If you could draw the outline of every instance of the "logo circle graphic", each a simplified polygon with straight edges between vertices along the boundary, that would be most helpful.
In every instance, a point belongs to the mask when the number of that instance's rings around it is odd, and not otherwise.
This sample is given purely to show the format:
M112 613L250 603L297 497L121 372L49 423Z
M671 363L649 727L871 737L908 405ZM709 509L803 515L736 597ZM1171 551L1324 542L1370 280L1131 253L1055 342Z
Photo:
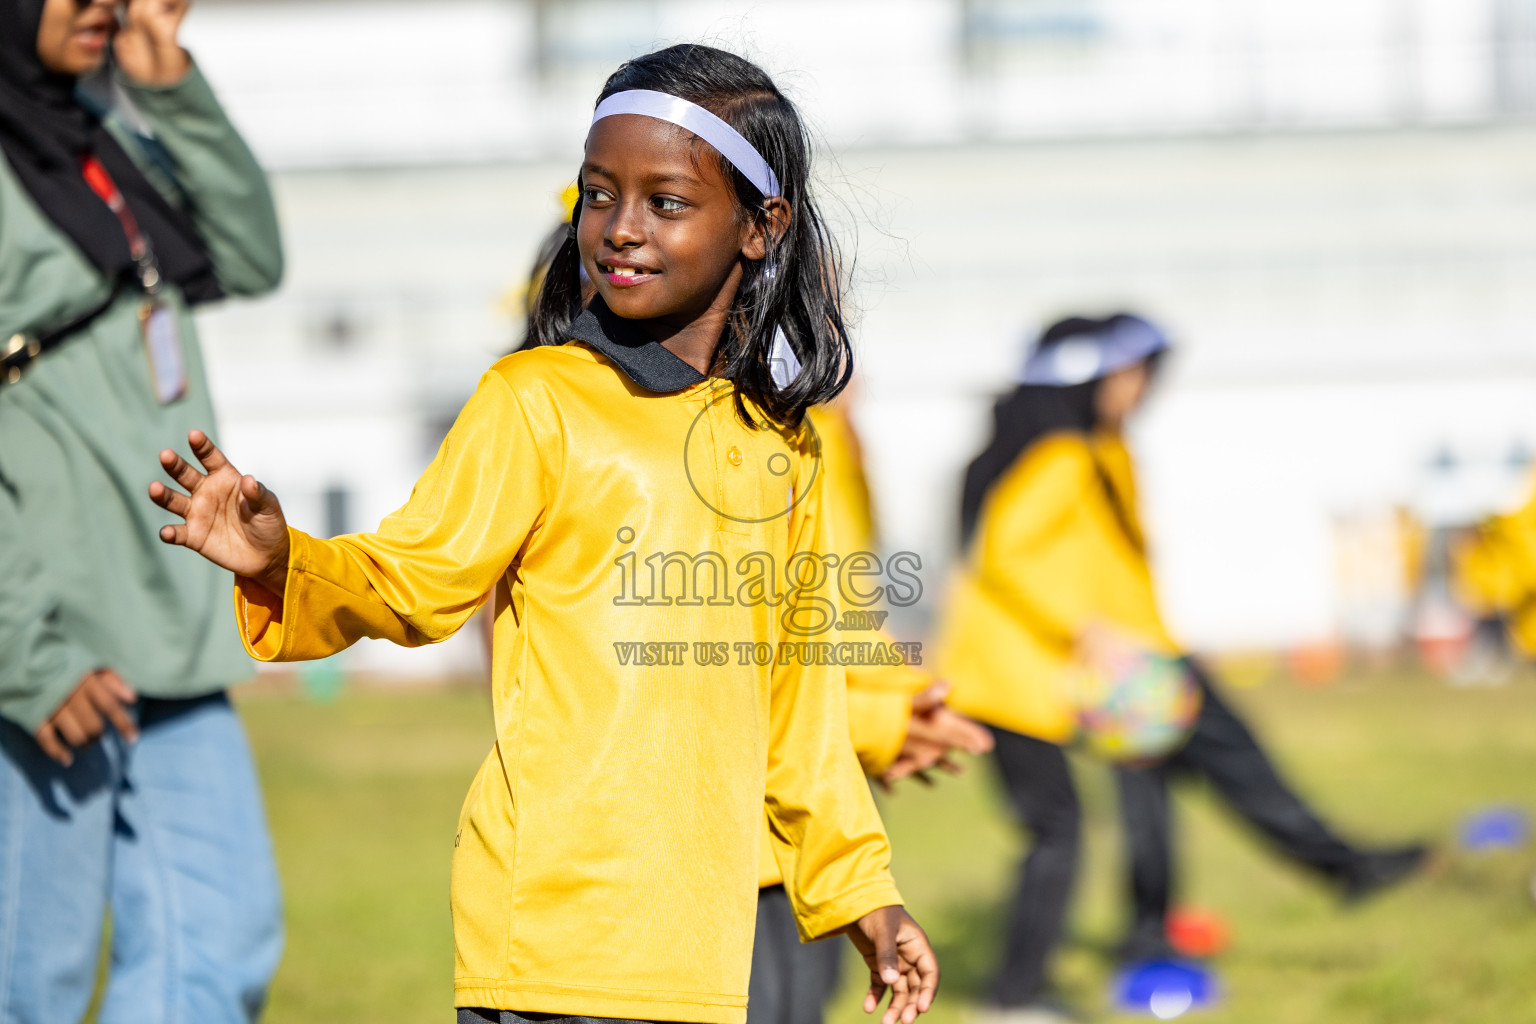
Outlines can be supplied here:
M822 472L822 445L820 437L808 418L802 420L802 439L797 442L772 424L760 428L755 435L769 440L766 445L776 449L764 455L760 453L745 457L746 444L730 446L737 458L719 460L711 442L713 433L709 421L713 409L722 403L732 403L735 392L727 388L720 394L710 399L694 418L685 436L683 456L685 474L696 497L715 514L738 523L761 524L784 517L802 502ZM808 478L790 500L781 501L770 513L763 507L732 507L729 498L707 494L700 480L708 480L714 471L712 467L722 461L731 463L731 472L759 473L760 488L753 488L754 496L785 492L786 481L802 451L809 452L811 468ZM736 418L736 409L728 407L725 414Z
M631 526L623 526L618 530L616 535L619 542L626 544L632 543L636 536L636 532Z

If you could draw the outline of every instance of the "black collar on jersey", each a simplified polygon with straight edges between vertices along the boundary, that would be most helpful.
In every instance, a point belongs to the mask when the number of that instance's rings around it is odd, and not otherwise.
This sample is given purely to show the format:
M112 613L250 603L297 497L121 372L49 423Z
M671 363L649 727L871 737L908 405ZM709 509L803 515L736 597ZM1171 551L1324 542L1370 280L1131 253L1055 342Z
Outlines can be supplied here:
M706 378L686 362L640 330L636 324L613 313L600 296L594 296L589 305L570 325L569 334L573 339L587 343L613 362L638 386L653 392L675 392L702 382Z

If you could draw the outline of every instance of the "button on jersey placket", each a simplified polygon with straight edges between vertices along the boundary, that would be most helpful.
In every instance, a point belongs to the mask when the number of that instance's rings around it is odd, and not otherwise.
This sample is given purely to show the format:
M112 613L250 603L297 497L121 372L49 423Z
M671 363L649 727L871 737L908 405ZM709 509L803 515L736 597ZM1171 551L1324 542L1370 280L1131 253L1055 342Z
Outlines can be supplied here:
M757 475L751 462L752 455L748 439L742 437L743 430L737 421L737 412L729 389L723 387L712 394L709 417L714 441L715 462L718 482L717 529L725 532L744 535L753 534L754 520L760 517Z

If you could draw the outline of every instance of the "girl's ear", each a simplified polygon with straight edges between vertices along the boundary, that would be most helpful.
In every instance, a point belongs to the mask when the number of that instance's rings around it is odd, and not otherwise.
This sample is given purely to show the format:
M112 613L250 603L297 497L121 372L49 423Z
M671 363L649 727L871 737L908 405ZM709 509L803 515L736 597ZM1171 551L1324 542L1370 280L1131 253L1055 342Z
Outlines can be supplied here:
M775 196L765 200L761 209L752 219L742 253L746 259L756 261L766 257L771 247L776 246L787 234L792 218L791 207L783 197Z

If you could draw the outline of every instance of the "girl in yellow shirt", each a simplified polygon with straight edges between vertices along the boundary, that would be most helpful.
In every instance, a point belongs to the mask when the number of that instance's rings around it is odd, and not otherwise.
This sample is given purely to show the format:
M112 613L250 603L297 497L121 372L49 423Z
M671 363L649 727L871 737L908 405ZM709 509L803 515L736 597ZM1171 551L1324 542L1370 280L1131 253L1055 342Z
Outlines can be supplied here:
M951 757L957 749L977 756L993 748L988 730L952 711L944 702L948 686L935 680L926 668L914 664L849 665L846 670L850 739L864 772L888 789L898 780L914 776L927 782L929 769L961 770ZM772 855L769 824L765 824L747 1024L822 1024L824 1004L836 988L842 950L827 943L801 944L776 858ZM860 441L846 412L847 392L836 402L811 408L807 417L816 433L825 492L823 502L840 565L878 565L873 508L864 472ZM868 639L882 644L895 642L887 631L876 628L867 633L840 633L842 640ZM873 593L871 579L854 588L861 595ZM884 607L883 600L862 601L865 611Z
M1521 657L1536 657L1536 481L1531 485L1529 499L1516 511L1492 516L1457 538L1451 550L1453 577L1457 595L1472 612L1507 635Z
M997 763L1014 808L1034 839L1013 901L1003 960L991 996L1000 1009L1032 1008L1041 1022L1065 1016L1046 991L1046 963L1060 933L1079 856L1080 809L1064 749L1078 733L1074 680L1084 664L1102 663L1109 648L1132 648L1167 657L1185 657L1161 620L1139 515L1132 460L1120 434L1124 420L1139 404L1168 342L1154 324L1124 313L1104 320L1069 318L1049 327L1027 362L1020 385L997 404L995 437L967 471L961 514L968 557L941 628L940 672L953 682L952 706L993 728ZM1136 915L1122 954L1130 961L1172 956L1163 933L1172 885L1167 780L1174 769L1206 776L1235 809L1288 855L1357 898L1401 878L1422 862L1422 847L1365 851L1341 841L1283 782L1247 727L1222 700L1198 662L1184 659L1202 700L1191 732L1183 746L1154 767L1117 769L1129 847Z
M882 1024L911 1023L933 1000L938 970L927 938L904 911L888 871L889 845L849 743L843 669L796 655L830 625L827 596L829 534L803 412L845 386L851 358L839 307L837 255L809 193L809 146L797 111L755 64L707 46L676 46L627 62L606 82L588 135L573 226L539 291L534 347L502 358L484 377L407 502L373 533L320 541L288 526L275 497L195 431L190 438L205 474L166 451L161 463L186 492L152 484L151 498L184 521L161 533L237 573L235 609L248 650L265 661L322 657L368 635L412 646L452 635L494 589L494 744L466 798L452 843L456 1002L462 1021L515 1020L530 1014L742 1024L744 1019L763 812L802 938L848 933L871 967L867 1012L891 989ZM597 291L582 305L582 271Z

